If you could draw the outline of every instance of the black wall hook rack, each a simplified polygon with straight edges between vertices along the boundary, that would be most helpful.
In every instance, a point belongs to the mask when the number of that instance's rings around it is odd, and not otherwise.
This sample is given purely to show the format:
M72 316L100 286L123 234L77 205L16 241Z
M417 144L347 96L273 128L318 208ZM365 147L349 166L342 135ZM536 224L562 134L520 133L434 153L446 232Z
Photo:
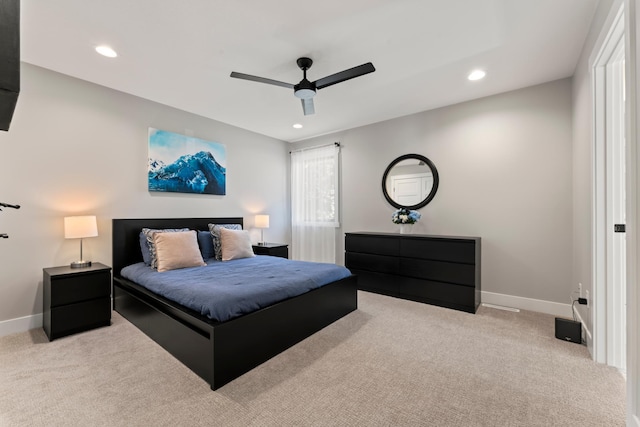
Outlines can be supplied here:
M2 211L1 207L2 208L7 208L20 209L20 205L16 205L0 202L0 211ZM4 233L0 233L0 238L1 238L5 239L9 237L8 234Z
M3 208L7 208L20 209L20 205L7 204L7 203L0 202L0 208L5 207ZM0 211L2 210L1 208Z

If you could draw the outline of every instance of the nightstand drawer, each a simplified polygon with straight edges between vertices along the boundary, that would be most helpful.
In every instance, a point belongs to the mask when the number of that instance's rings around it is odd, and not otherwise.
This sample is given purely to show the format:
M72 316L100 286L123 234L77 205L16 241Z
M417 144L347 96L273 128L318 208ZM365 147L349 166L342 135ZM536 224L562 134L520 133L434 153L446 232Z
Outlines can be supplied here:
M51 306L54 307L102 297L109 297L111 290L111 277L109 269L104 271L90 274L78 274L63 276L58 276L51 279L51 287L53 288L51 294Z
M265 255L286 258L288 258L288 245L284 244L272 243L267 243L252 246L254 254L259 255Z
M97 327L110 325L111 313L111 302L110 297L99 298L99 299L62 306L51 309L51 324L55 326L52 327L50 339L57 338Z

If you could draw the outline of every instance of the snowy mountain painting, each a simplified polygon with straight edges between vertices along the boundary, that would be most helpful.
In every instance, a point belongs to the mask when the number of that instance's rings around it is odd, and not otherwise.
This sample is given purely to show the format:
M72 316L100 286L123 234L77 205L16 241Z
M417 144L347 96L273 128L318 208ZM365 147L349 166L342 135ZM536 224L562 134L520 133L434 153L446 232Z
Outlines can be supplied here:
M165 131L149 128L148 191L191 193L222 195L226 195L226 150L225 145Z

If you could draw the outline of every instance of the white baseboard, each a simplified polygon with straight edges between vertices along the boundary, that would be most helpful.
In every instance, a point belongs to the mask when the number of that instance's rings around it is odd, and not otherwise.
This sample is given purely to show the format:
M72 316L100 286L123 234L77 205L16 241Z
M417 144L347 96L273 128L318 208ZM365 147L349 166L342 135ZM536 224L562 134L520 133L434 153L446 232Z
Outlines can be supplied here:
M520 309L544 313L562 317L572 318L572 312L571 305L542 300L533 299L483 291L481 293L482 302L495 305ZM43 323L43 313L2 321L0 321L0 336L27 331L31 329L42 327ZM586 332L590 335L590 331Z
M506 307L510 307L519 309L532 311L570 318L572 317L572 312L571 305L548 301L528 298L496 293L481 291L481 298L482 302Z
M6 321L0 321L0 337L12 334L14 333L25 332L31 329L39 328L43 326L43 313L32 315L14 319L4 320Z

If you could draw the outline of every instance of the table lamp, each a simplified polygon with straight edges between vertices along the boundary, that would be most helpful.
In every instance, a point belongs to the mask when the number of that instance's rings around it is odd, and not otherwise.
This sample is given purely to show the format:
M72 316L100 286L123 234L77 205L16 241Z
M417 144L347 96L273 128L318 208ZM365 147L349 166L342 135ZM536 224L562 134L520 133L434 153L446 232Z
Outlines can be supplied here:
M80 238L80 260L72 262L70 265L71 268L79 268L91 266L91 261L87 261L83 259L83 246L82 239L88 237L94 237L98 236L96 216L73 216L69 217L64 218L65 239Z
M265 245L264 237L263 235L263 231L265 228L269 228L269 215L265 215L264 214L260 215L256 215L255 218L255 227L261 229L261 241L257 243L259 244L257 245Z

